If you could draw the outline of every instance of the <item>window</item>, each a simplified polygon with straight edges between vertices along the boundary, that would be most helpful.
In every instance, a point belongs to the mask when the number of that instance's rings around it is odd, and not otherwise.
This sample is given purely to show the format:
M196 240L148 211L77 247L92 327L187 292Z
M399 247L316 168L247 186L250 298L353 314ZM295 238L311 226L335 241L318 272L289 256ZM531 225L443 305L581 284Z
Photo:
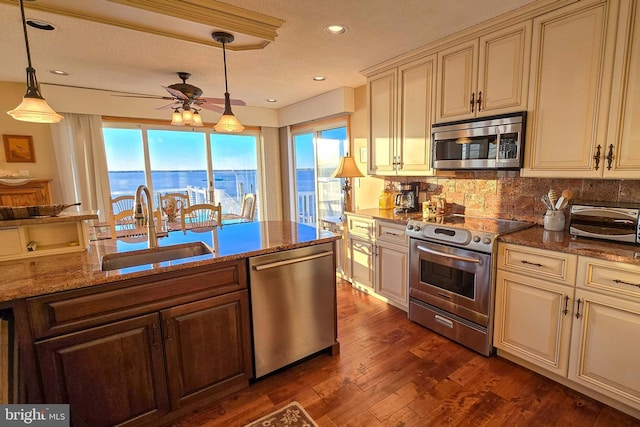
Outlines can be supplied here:
M238 135L209 133L186 130L176 130L159 127L112 125L104 124L103 132L111 192L111 197L127 194L134 194L137 187L141 184L145 184L153 194L172 192L186 192L189 196L191 203L222 203L223 213L240 214L243 196L247 193L257 193L259 176L257 168L258 135L245 133ZM153 202L157 207L157 196ZM258 205L261 198L257 195Z
M348 148L347 126L342 124L346 121L341 119L338 123L334 121L321 127L293 129L293 152L295 176L294 193L295 204L294 208L295 220L301 223L316 225L319 219L341 216L342 210L343 194L341 190L342 180L331 176L338 166L341 157L345 155Z

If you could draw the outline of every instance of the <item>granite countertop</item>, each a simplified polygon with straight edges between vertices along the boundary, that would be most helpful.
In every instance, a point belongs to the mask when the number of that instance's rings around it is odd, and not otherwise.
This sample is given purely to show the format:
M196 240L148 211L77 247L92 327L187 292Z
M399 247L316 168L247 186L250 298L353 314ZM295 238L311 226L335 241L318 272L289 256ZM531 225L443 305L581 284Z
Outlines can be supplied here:
M535 226L530 228L512 233L506 234L499 237L499 241L531 247L585 256L636 265L640 265L640 245L619 243L572 236L567 231L547 231L541 226Z
M98 215L93 212L82 212L66 213L62 212L57 216L43 216L20 219L4 220L0 220L0 228L9 227L14 227L26 225L39 224L57 223L72 222L86 220L94 220L98 219Z
M364 216L386 221L399 223L400 224L406 225L409 220L414 219L422 219L422 212L404 213L394 213L394 209L386 209L386 210L375 208L369 209L362 209L351 212L347 212L348 215L355 215Z
M101 256L108 254L119 253L147 248L146 238L127 242L123 239L111 240L100 240L91 243L86 251L9 261L0 261L0 302L121 281L129 278L149 276L163 272L188 269L193 267L211 264L334 241L342 238L330 232L305 225L284 221L270 221L228 225L213 232L173 231L166 237L159 239L159 246L166 246L184 243L201 241L213 247L216 232L218 244L216 254L207 255L111 271L100 271Z

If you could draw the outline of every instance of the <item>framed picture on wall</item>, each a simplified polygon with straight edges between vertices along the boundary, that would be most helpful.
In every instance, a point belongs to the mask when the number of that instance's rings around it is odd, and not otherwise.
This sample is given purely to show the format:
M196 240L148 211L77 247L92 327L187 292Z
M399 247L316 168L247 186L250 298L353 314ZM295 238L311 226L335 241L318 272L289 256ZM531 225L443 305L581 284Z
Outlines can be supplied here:
M16 162L35 163L35 155L33 145L33 140L32 136L14 135L3 135L4 149L7 162Z

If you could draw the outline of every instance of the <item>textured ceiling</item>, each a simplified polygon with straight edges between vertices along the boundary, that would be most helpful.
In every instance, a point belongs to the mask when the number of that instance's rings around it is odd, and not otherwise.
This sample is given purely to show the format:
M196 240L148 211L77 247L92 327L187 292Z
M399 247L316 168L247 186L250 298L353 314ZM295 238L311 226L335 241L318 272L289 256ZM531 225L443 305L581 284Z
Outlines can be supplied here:
M284 20L275 40L262 49L227 52L230 94L235 98L243 99L250 107L280 108L339 87L356 87L366 83L359 71L533 1L528 0L229 0L223 2ZM224 92L222 50L214 47L28 8L36 2L26 2L26 17L53 23L57 29L51 33L28 28L32 60L40 82L161 96L167 95L162 86L180 82L174 72L185 71L192 73L189 83L200 87L207 97L220 97ZM24 82L26 58L18 3L0 2L0 32L2 63L0 67L0 81ZM322 31L325 26L337 23L346 25L350 31L341 36L329 36ZM81 10L83 5L119 7L105 0L66 0ZM135 19L154 19L151 12L136 13ZM56 76L47 71L56 69L68 72L70 76ZM312 76L326 75L326 82L313 82ZM278 103L267 103L266 98L276 98Z

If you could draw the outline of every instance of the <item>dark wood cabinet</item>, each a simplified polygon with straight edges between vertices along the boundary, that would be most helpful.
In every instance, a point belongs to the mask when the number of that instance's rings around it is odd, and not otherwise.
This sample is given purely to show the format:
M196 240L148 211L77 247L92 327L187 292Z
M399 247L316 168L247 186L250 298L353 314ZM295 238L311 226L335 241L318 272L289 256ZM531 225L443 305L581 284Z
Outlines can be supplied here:
M156 313L50 339L37 343L36 347L41 370L45 403L70 403L72 422L74 426L110 426L119 424L151 422L169 411L159 317Z
M73 291L33 298L28 301L33 333L39 339L35 344L42 381L44 403L69 403L73 426L144 425L164 425L181 414L247 387L253 374L247 281L245 260L236 260L211 266L144 279L131 279L120 284Z
M175 409L189 404L206 396L216 396L230 394L246 386L252 373L248 305L248 291L241 291L168 309L162 312L163 330L171 407Z

